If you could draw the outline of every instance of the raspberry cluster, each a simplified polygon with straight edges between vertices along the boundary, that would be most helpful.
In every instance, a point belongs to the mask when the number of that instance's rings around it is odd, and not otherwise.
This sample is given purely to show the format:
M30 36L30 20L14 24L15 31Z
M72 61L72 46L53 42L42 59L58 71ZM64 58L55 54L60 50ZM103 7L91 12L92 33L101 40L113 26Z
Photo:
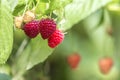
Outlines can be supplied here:
M56 26L58 25L56 23L53 19L49 18L44 18L40 20L35 20L35 16L32 12L28 11L30 12L27 11L25 14L25 16L23 16L23 18L24 25L21 26L22 22L23 21L18 19L20 18L16 19L15 17L15 21L20 21L15 24L16 27L21 29L24 30L25 34L30 38L34 38L40 33L42 38L45 40L46 39L48 39L48 46L52 48L54 48L62 42L64 38L64 33L63 33L59 30L58 30ZM22 17L20 17L21 18L22 20Z

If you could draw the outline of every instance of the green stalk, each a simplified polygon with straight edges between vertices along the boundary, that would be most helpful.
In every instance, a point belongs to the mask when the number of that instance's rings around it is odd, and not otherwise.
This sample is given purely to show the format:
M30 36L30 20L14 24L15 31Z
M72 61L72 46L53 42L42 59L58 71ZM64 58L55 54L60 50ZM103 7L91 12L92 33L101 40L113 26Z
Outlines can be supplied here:
M108 10L110 15L110 20L111 20L112 28L113 28L113 38L114 38L114 45L115 45L115 53L114 53L115 54L115 60L117 61L115 63L116 64L119 70L119 73L120 73L120 70L119 67L120 67L120 6L117 6L117 4L112 4L112 5L110 5L110 7L108 7ZM120 0L119 0L119 3L118 4L120 5ZM112 7L111 7L112 6Z

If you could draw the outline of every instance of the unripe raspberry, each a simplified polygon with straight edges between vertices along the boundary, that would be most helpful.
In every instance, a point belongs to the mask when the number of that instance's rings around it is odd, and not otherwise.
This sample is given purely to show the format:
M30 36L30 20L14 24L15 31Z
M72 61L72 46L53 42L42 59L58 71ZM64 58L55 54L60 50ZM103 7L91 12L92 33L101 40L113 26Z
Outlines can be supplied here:
M23 18L24 23L27 23L35 19L35 14L31 11L26 11L26 12Z
M14 23L16 28L22 29L23 19L23 17L21 16L16 17L14 19Z

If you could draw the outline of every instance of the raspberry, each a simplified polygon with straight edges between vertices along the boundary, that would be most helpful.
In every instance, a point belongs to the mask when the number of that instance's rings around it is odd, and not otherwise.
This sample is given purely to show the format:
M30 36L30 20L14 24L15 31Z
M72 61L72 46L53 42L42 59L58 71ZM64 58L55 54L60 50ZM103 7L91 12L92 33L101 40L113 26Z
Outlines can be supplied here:
M31 11L26 11L25 16L24 14L23 20L26 24L27 23L35 19L35 14Z
M26 35L30 37L31 38L32 38L36 37L39 33L39 24L38 26L39 22L40 21L34 21L36 20L32 21L28 23L25 24L23 29Z
M107 57L108 58L103 58L99 60L99 67L101 71L103 74L107 74L111 69L113 65L113 60L111 58Z
M64 37L64 35L60 30L56 30L48 39L48 43L49 47L54 48L63 41Z
M108 35L112 36L113 35L113 31L112 27L108 27L106 30L106 31L108 34Z
M67 61L71 68L74 69L77 67L81 59L80 55L78 53L74 53L72 54L67 57Z
M39 23L39 30L43 39L47 39L48 38L55 32L56 28L56 24L54 20L49 18L45 18L47 19L42 19Z
M21 16L16 17L14 19L15 27L21 29L22 29L23 19L23 17Z

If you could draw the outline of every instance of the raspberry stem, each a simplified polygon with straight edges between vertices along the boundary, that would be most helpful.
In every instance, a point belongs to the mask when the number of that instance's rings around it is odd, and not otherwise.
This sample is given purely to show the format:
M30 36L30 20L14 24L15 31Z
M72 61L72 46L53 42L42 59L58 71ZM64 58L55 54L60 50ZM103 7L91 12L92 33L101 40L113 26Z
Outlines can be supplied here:
M27 6L28 2L26 0L26 4L23 14L22 15L23 17L27 9L28 5Z
M40 2L40 0L38 0L36 6L35 5L34 9L35 11Z
M29 44L30 40L30 38L27 38L23 40L19 48L16 53L16 58L19 57L19 56L23 51L28 44Z

